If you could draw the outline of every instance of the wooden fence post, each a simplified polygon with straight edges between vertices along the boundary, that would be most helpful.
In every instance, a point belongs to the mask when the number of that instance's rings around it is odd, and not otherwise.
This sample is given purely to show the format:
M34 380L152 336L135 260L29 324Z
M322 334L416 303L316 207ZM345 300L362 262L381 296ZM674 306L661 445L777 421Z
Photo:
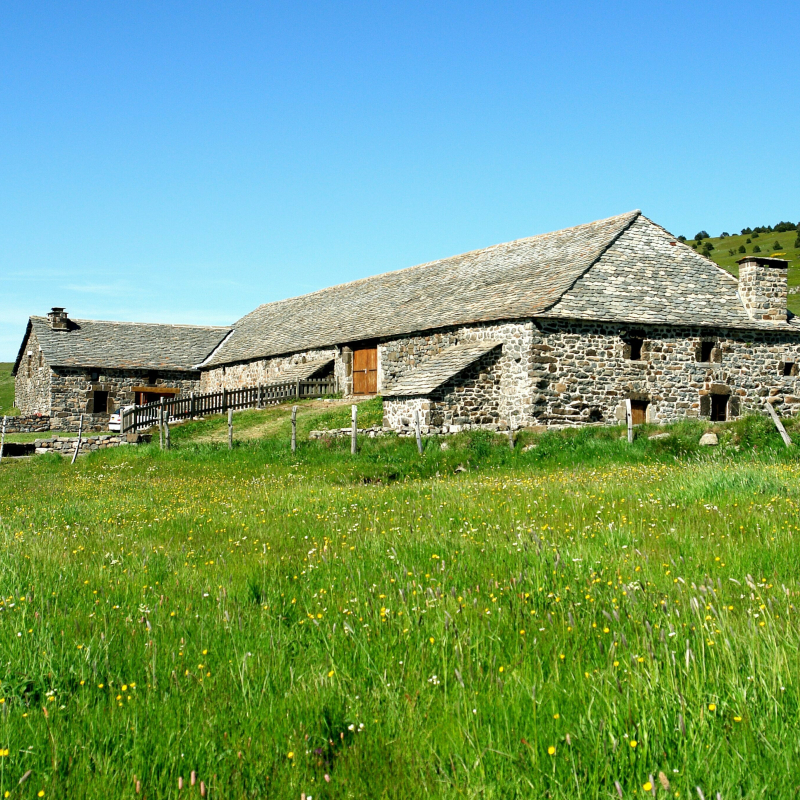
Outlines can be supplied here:
M160 449L163 450L164 448L164 428L163 430L164 422L164 397L162 396L160 397L159 418L159 439Z
M83 418L83 414L81 414L79 422L79 430L76 445L71 462L71 465L75 463L81 444L82 430Z
M421 433L419 411L415 409L414 414L414 425L415 429L417 446L419 454L422 455L423 451L423 446L421 437Z
M786 431L772 404L767 401L766 406L771 417L777 429L783 440L786 447L791 447L793 443Z
M296 451L296 438L297 416L297 405L294 405L292 409L291 420L292 431L291 436L291 452L294 454Z
M228 409L228 449L231 450L233 449L233 409Z
M2 433L0 436L0 461L2 461L4 444L5 437L6 431L6 422L7 418L5 414L3 418L2 429Z
M165 443L165 449L170 451L170 438L169 417L168 412L164 419Z
M351 408L351 454L356 454L357 450L357 405L353 404Z
M628 443L633 443L633 430L632 415L631 400L626 398L625 403L627 423L627 433Z
M299 401L300 397L300 380L296 381L295 390L295 396Z
M190 419L193 419L195 415L195 397L194 392L190 392L190 411L189 415Z
M257 404L257 408L260 410L262 407L262 386L260 383L258 386Z
M510 450L514 451L514 433L513 429L511 425L509 425L508 433L509 445Z
M223 388L222 395L222 414L223 412L224 414L227 409L227 389Z

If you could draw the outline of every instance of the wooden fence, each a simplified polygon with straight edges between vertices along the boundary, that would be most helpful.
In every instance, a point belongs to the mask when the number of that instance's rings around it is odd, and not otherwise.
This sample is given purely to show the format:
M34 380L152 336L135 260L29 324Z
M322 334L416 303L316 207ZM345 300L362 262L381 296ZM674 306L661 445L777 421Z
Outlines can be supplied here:
M324 396L336 392L335 377L272 384L204 394L192 394L187 397L178 397L171 399L163 399L164 418L169 422L226 413L230 409L261 408L282 403L290 400ZM158 424L163 402L160 400L121 411L121 433L135 432Z

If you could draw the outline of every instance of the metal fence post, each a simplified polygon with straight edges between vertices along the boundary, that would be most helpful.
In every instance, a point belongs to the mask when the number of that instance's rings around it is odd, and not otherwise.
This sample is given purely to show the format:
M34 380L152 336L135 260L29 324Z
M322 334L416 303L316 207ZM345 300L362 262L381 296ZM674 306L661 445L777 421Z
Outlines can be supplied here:
M353 404L351 408L351 454L357 454L357 405Z
M296 453L296 446L297 444L296 439L297 417L297 410L298 408L296 404L292 409L291 422L292 429L291 438L291 451L293 454Z
M228 409L228 449L231 450L233 449L233 408Z

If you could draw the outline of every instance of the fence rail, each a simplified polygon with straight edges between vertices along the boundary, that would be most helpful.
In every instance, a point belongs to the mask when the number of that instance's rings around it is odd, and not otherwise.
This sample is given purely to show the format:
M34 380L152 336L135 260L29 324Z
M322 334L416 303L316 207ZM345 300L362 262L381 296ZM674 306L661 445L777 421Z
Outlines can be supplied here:
M203 394L192 394L188 396L156 401L121 411L120 429L122 433L139 431L158 424L162 407L165 419L170 422L225 413L230 409L261 408L282 403L289 400L324 396L336 392L335 377L263 385Z

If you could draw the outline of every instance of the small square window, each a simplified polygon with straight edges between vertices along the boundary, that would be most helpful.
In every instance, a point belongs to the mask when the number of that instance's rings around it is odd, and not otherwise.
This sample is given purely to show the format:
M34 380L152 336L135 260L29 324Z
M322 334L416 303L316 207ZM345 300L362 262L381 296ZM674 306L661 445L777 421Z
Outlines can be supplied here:
M629 360L638 361L642 360L643 339L639 338L631 338L626 341L626 355Z
M704 363L711 362L712 358L712 354L716 343L712 341L702 341L700 347L700 352L699 361Z
M90 374L90 379L93 381L98 381L99 379L99 372L97 371L92 371Z
M782 375L787 377L797 375L798 371L797 364L794 362L784 362L782 365Z
M148 385L153 386L157 384L158 373L154 371L150 371L148 374Z

